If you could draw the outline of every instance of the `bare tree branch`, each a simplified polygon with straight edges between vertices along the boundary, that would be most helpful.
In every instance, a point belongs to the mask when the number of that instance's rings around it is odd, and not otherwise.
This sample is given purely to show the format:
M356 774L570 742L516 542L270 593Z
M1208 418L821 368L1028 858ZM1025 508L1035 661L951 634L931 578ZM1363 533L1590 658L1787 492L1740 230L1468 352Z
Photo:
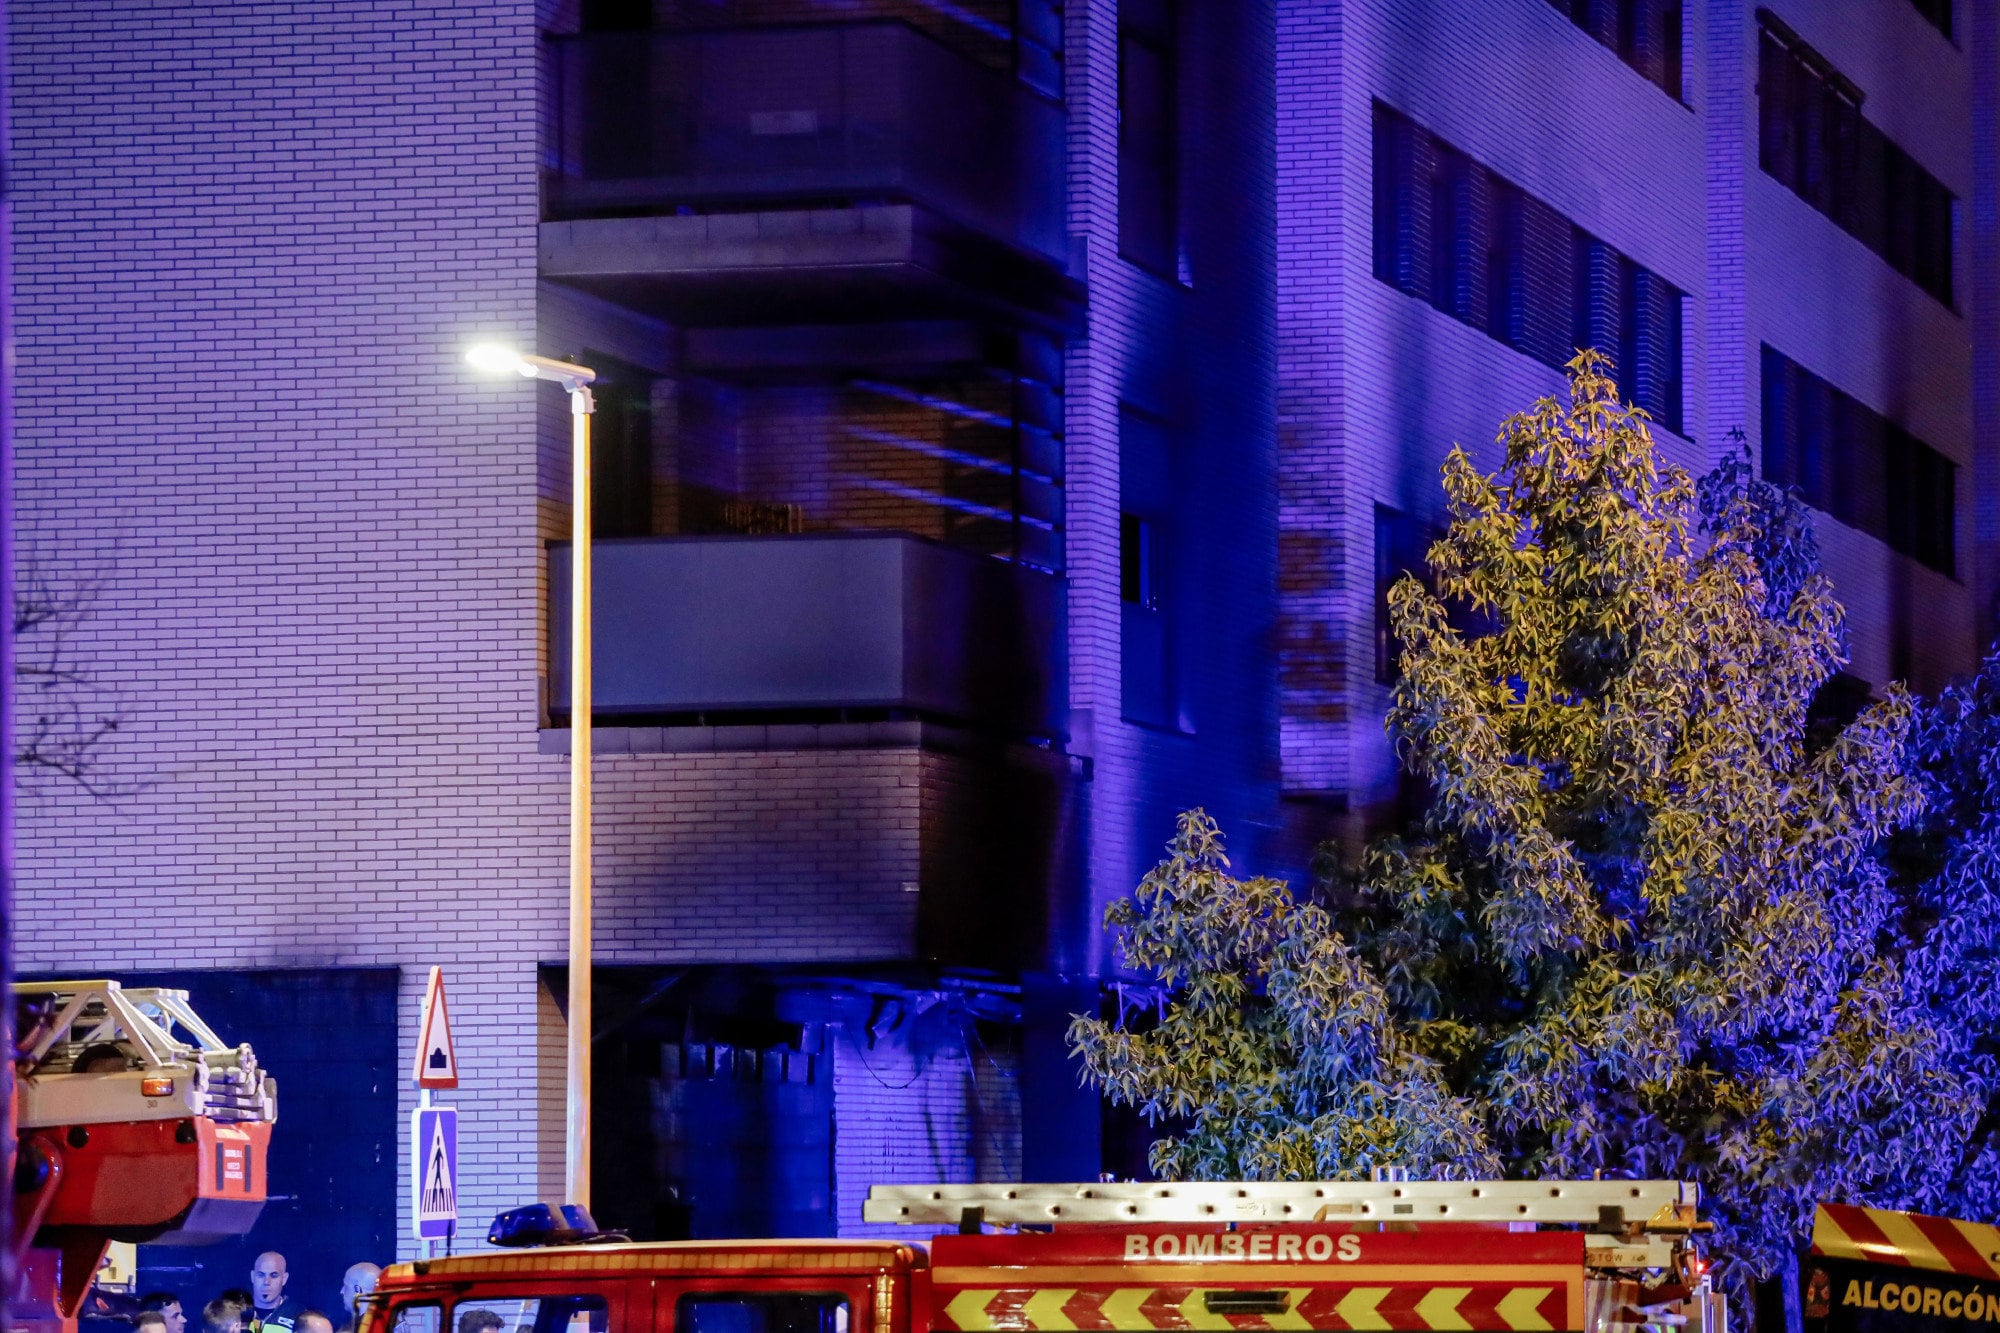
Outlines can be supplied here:
M66 591L55 588L38 569L24 566L18 573L14 596L14 613L17 740L14 762L18 766L51 770L100 798L113 793L100 772L102 744L121 728L119 704L114 692L100 683L88 665L78 661L72 638L87 616L98 592L96 581Z

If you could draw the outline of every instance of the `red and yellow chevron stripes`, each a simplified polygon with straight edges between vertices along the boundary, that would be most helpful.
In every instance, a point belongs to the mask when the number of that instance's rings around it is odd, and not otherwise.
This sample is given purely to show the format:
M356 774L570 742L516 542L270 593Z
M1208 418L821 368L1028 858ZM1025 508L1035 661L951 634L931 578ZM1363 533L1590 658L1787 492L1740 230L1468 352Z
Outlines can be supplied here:
M1820 1204L1815 1212L1812 1253L1830 1257L1953 1273L1986 1280L2000 1279L2000 1227L1911 1213L1873 1209L1837 1204Z
M1428 1281L1392 1283L1321 1284L1271 1291L1284 1299L1283 1311L1257 1314L1211 1311L1208 1296L1240 1294L1244 1289L1179 1286L1135 1287L1005 1287L960 1289L944 1299L937 1326L972 1333L1126 1330L1142 1333L1154 1330L1554 1330L1572 1327L1567 1286L1475 1281L1452 1285Z

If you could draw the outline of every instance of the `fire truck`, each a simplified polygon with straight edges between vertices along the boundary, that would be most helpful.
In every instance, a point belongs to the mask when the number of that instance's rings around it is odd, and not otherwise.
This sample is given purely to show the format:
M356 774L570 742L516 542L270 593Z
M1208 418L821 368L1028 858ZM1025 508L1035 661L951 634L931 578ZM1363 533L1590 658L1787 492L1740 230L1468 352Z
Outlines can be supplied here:
M196 1244L246 1233L261 1211L266 1195L266 1155L277 1112L277 1088L248 1045L227 1046L195 1012L183 990L125 988L110 979L17 984L13 1155L15 1284L7 1303L9 1331L74 1333L76 1314L112 1241Z
M1962 1220L1839 1204L1821 1204L1816 1208L1811 1250L1800 1266L1802 1326L1810 1333L1887 1333L2000 1325L2000 1228Z
M1720 1304L1706 1278L1694 1186L1662 1181L1382 1182L891 1186L871 1190L864 1220L932 1229L928 1239L630 1242L595 1235L580 1209L539 1205L500 1217L488 1240L515 1249L395 1265L385 1272L363 1333L1049 1333L1085 1330L1608 1330L1652 1324L1723 1333Z

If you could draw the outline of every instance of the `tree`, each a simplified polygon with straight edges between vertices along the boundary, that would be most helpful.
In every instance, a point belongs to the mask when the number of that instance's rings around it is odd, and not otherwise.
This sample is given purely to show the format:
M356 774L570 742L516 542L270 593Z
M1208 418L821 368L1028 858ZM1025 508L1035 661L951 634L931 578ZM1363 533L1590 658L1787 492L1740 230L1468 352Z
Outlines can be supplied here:
M100 746L119 729L116 701L86 666L77 662L71 635L88 610L90 589L60 591L31 567L19 572L14 595L16 765L54 772L96 795L109 794L99 769Z
M1153 1143L1149 1163L1161 1179L1330 1179L1366 1174L1371 1166L1401 1165L1421 1172L1497 1170L1470 1104L1446 1091L1439 1066L1405 1042L1387 1012L1387 996L1317 907L1297 904L1280 880L1232 878L1218 827L1202 810L1183 813L1166 859L1107 914L1127 966L1154 973L1175 995L1158 1025L1144 1032L1094 1017L1077 1017L1068 1035L1090 1076L1114 1102L1137 1106L1150 1122L1180 1121L1186 1130Z
M1717 467L1697 481L1695 492L1700 528L1712 538L1734 533L1741 549L1750 557L1765 588L1760 611L1768 619L1782 619L1808 582L1822 573L1821 555L1808 506L1795 490L1755 477L1743 431L1734 427L1727 433L1731 447Z
M1904 761L1912 704L1894 689L1819 748L1805 740L1810 699L1841 664L1842 613L1822 575L1790 567L1768 538L1774 497L1736 483L1710 486L1703 544L1696 488L1680 469L1659 467L1643 413L1620 404L1596 352L1570 363L1570 406L1546 399L1502 425L1503 466L1485 477L1456 449L1443 468L1452 524L1428 555L1436 592L1407 576L1389 594L1402 662L1388 729L1405 764L1432 793L1419 824L1369 849L1347 944L1327 921L1265 889L1235 891L1181 850L1118 915L1129 961L1183 978L1158 1042L1079 1024L1076 1035L1091 1077L1155 1114L1196 1114L1191 1132L1155 1147L1156 1167L1204 1171L1221 1157L1198 1114L1205 1101L1255 1121L1288 1092L1332 1136L1360 1079L1400 1087L1381 1075L1319 1059L1309 1079L1302 1007L1356 1015L1345 1047L1386 1054L1392 1073L1422 1086L1412 1138L1445 1149L1428 1162L1526 1177L1667 1176L1703 1183L1731 1282L1776 1272L1804 1237L1817 1198L1911 1207L1934 1199L1984 1103L1981 1080L1957 1063L1897 957L1908 914L1875 855L1883 839L1921 806ZM1232 1165L1267 1176L1359 1167L1360 1155L1240 1152ZM1326 958L1319 990L1296 986L1288 959ZM1275 1123L1252 1141L1279 1141Z
M1901 922L1908 941L1911 1001L1928 1012L1950 1059L1982 1091L1982 1112L1957 1153L1952 1174L1935 1206L1948 1215L1989 1220L2000 1216L2000 651L1994 651L1970 680L1944 690L1936 703L1918 709L1912 749L1915 774L1925 796L1924 816L1896 837L1889 860L1903 901Z

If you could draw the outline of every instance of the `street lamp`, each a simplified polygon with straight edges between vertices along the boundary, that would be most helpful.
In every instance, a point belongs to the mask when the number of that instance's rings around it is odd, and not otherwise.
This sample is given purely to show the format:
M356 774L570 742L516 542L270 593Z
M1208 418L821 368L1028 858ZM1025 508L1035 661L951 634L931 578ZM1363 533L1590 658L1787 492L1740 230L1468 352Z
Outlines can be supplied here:
M588 1208L590 1194L592 895L591 848L591 630L592 626L590 420L595 406L590 387L596 372L582 366L483 343L467 351L466 360L478 369L492 373L512 372L562 385L569 397L573 427L573 499L571 576L570 729L571 757L569 871L568 1002L566 1089L565 1201Z

